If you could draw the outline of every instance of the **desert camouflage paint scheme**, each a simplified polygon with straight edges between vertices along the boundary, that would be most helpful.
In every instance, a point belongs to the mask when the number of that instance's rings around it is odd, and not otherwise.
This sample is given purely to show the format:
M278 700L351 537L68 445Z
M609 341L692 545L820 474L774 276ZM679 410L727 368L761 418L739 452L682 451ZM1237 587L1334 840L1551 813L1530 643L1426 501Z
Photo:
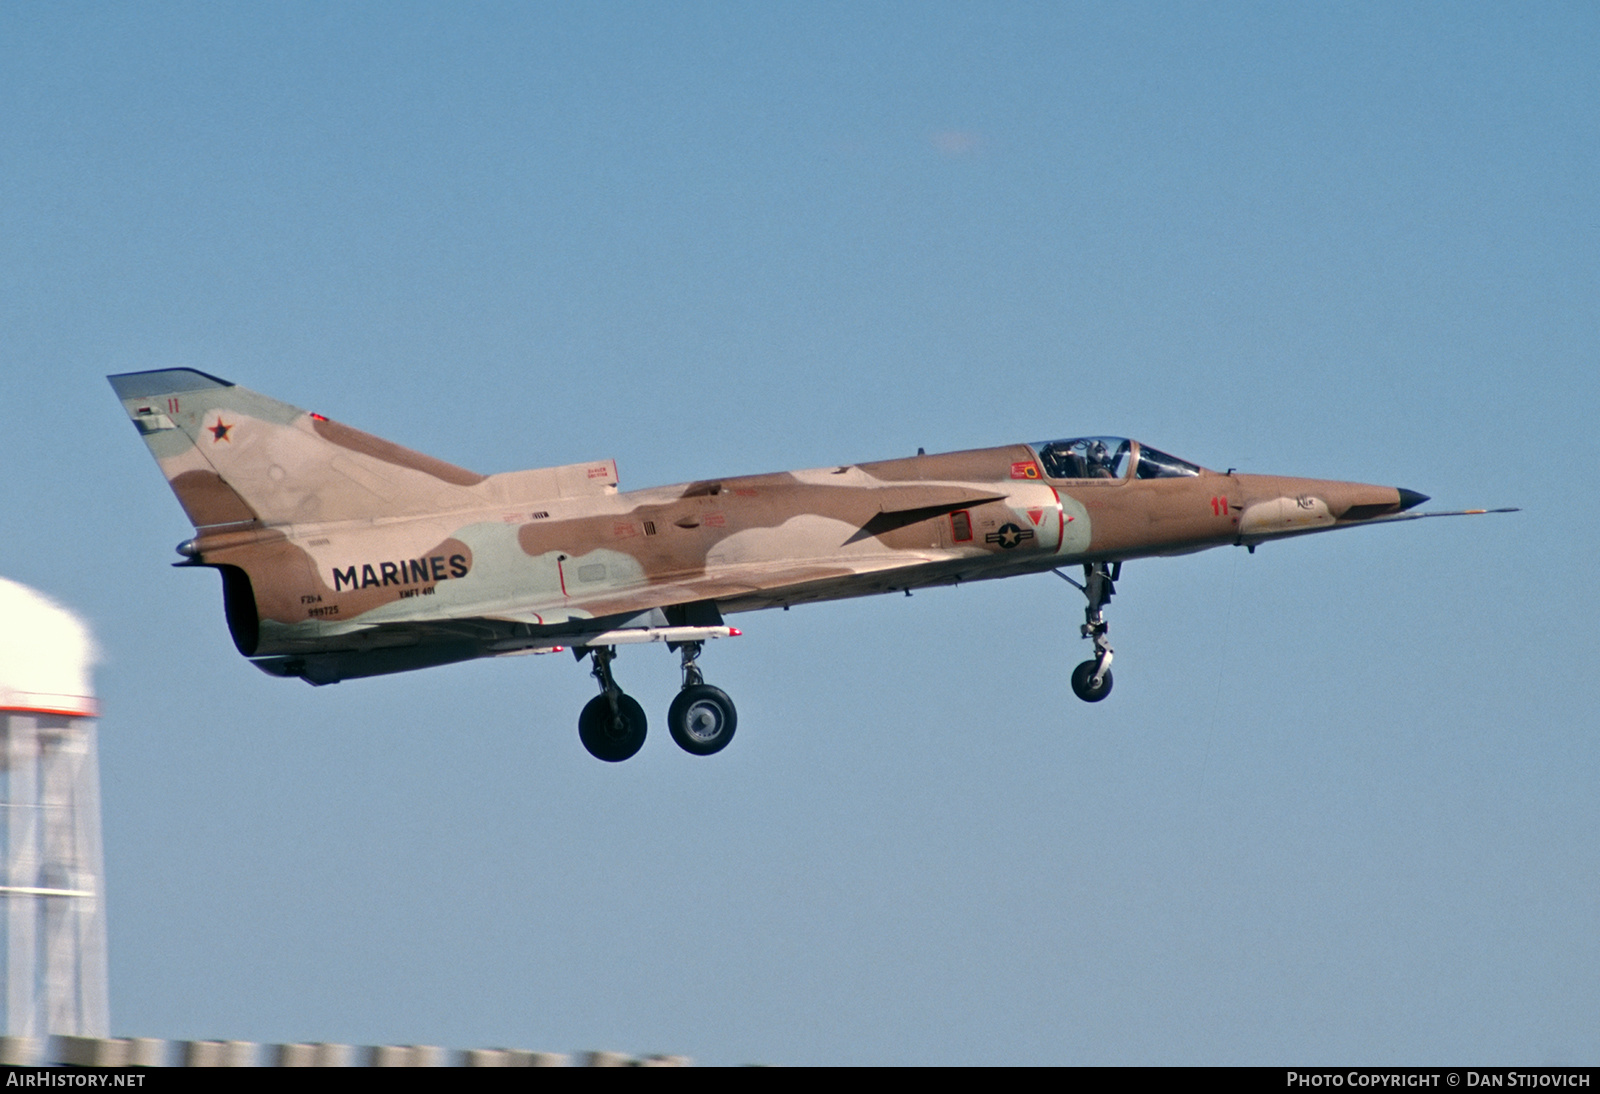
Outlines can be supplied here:
M468 659L573 647L581 654L632 640L687 645L686 679L703 640L728 635L727 613L1083 566L1092 608L1084 631L1103 652L1093 664L1109 689L1109 646L1092 629L1119 562L1395 519L1425 498L1388 486L1211 472L1121 438L1085 438L713 480L620 493L613 460L482 476L196 371L173 369L111 376L109 380L197 531L179 550L188 564L222 573L228 624L239 651L268 673L322 684Z

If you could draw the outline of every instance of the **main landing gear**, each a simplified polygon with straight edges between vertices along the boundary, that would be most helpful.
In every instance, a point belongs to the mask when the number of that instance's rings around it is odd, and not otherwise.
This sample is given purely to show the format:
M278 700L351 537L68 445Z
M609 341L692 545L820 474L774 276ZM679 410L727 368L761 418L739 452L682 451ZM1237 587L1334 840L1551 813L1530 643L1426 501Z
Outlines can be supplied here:
M669 708L668 718L669 730L676 743L691 754L703 756L717 753L731 741L737 725L737 714L731 699L718 688L705 684L696 662L703 643L695 641L682 644L683 687Z
M1078 665L1072 673L1071 682L1074 693L1084 702L1100 702L1112 691L1113 679L1110 669L1113 653L1108 637L1109 627L1102 610L1115 592L1114 581L1120 578L1121 562L1109 566L1104 562L1084 563L1085 582L1081 584L1058 570L1052 571L1084 593L1088 602L1085 612L1085 622L1080 629L1081 636L1093 639L1095 654L1093 658Z
M588 703L580 714L579 736L586 749L596 758L609 762L619 762L634 756L643 745L647 731L647 721L642 707L632 698L621 691L612 677L610 665L615 656L615 648L610 645L592 649L593 673L603 692Z
M589 652L594 665L592 671L602 691L584 707L579 720L580 741L593 756L608 763L630 759L643 746L647 731L647 719L639 702L622 692L613 679L610 666L616 655L614 646L594 646ZM696 661L704 642L688 641L677 644L682 651L683 687L668 709L668 729L679 746L693 755L706 756L721 751L733 738L738 719L733 702L721 689L705 684Z

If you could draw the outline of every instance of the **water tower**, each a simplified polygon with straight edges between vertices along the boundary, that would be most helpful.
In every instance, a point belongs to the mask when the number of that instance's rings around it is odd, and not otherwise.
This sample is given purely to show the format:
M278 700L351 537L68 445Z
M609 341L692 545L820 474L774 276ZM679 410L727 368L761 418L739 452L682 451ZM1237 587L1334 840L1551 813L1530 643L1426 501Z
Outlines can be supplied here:
M109 1031L105 914L94 696L88 679L93 647L87 628L69 612L29 588L0 578L0 830L6 864L0 882L0 910L5 922L6 1034L31 1038L62 1034L105 1037Z

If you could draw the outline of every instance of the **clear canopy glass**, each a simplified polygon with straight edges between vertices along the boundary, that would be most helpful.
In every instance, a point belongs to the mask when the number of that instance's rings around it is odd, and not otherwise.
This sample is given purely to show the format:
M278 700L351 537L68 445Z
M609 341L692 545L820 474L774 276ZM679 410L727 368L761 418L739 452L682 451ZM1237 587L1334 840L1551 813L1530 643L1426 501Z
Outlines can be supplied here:
M1124 478L1127 472L1131 442L1125 438L1109 437L1089 437L1042 442L1034 446L1038 453L1046 477L1058 479L1099 479L1112 480Z
M1194 477L1200 475L1200 468L1188 462L1151 448L1141 443L1139 447L1135 475L1139 479Z
M1198 466L1142 444L1137 446L1137 458L1130 460L1134 444L1126 438L1101 436L1058 440L1037 443L1033 446L1037 452L1045 475L1053 479L1080 479L1121 480L1127 476L1131 462L1134 478L1143 479L1194 477L1202 472Z

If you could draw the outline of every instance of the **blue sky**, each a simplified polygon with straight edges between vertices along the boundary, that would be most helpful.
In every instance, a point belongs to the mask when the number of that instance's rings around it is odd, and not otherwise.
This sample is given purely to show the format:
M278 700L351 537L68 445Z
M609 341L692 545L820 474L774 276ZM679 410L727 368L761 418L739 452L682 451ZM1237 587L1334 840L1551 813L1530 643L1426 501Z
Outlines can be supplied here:
M0 571L74 607L98 633L114 1031L124 1035L675 1051L708 1063L1595 1063L1600 1045L1600 847L1596 519L1600 342L1600 19L1592 5L914 5L5 5L0 14L0 465L7 470ZM194 366L483 473L614 456L626 487L1089 433L1128 434L1206 466L1388 483L1432 494L1435 507L1522 505L1516 516L1427 522L1128 565L1111 610L1118 690L1097 708L1071 697L1082 598L1050 576L737 618L746 637L712 646L702 666L740 704L739 739L711 761L672 748L661 723L677 669L661 650L624 650L616 672L653 718L651 741L626 765L593 762L574 731L594 683L570 658L517 658L316 689L260 675L231 649L214 577L168 568L189 529L103 379L107 372Z

